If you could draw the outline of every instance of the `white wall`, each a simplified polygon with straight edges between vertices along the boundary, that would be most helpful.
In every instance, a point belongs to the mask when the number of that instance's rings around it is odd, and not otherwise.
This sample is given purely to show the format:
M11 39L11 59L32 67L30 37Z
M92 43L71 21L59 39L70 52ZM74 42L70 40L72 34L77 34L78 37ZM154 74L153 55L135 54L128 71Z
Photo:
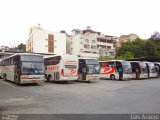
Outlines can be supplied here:
M62 33L55 32L42 30L38 29L34 29L32 33L33 37L33 51L31 52L42 53L48 53L48 41L45 39L48 39L48 34L53 34L54 36L54 53L57 54L65 54L66 52L66 35Z

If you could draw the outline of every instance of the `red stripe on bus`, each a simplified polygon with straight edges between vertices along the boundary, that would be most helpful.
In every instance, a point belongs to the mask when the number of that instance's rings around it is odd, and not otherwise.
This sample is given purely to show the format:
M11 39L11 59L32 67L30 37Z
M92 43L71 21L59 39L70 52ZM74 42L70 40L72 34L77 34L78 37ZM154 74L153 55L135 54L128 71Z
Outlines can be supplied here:
M111 74L115 72L115 68L105 68L103 73L100 74Z
M70 74L72 74L76 73L76 70L75 69L71 69L70 72Z

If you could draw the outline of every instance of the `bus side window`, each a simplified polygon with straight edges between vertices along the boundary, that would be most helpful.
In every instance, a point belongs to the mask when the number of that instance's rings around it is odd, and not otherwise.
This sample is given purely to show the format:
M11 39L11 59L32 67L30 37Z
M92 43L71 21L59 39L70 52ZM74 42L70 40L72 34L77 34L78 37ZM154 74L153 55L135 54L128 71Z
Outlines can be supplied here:
M114 62L108 62L109 67L113 68L114 66Z

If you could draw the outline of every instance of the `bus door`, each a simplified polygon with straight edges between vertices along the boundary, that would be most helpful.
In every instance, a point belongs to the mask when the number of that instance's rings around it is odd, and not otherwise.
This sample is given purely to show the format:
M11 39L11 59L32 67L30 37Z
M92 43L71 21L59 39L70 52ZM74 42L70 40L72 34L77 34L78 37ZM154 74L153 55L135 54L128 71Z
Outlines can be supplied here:
M14 82L18 84L19 83L20 83L21 67L20 58L20 56L16 56L13 58L14 64Z
M81 59L79 59L79 66L78 70L79 78L77 79L82 80L86 80L87 72L87 70L85 60Z
M150 68L148 64L146 62L147 69L148 79L150 76Z
M139 63L133 62L131 64L132 68L132 72L135 73L136 77L136 79L139 79L140 77L141 69Z
M121 62L117 61L116 62L116 68L119 74L119 80L122 80L123 78L123 68Z
M87 67L88 66L83 66L82 69L82 80L86 80L87 76L87 70L88 72Z

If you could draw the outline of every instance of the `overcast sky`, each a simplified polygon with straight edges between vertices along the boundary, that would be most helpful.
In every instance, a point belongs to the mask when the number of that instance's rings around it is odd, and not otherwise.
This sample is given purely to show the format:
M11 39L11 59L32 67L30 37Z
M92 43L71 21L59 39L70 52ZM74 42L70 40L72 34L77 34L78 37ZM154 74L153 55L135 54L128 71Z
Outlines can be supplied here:
M44 29L57 32L61 30L66 30L70 34L72 29L78 28L79 29L84 29L88 26L91 26L91 29L101 32L107 35L111 35L119 37L120 35L134 33L138 35L142 38L149 38L154 31L160 31L160 0L0 0L0 45L7 45L11 47L15 46L20 43L26 43L28 36L29 31L29 27L35 26L39 23Z

